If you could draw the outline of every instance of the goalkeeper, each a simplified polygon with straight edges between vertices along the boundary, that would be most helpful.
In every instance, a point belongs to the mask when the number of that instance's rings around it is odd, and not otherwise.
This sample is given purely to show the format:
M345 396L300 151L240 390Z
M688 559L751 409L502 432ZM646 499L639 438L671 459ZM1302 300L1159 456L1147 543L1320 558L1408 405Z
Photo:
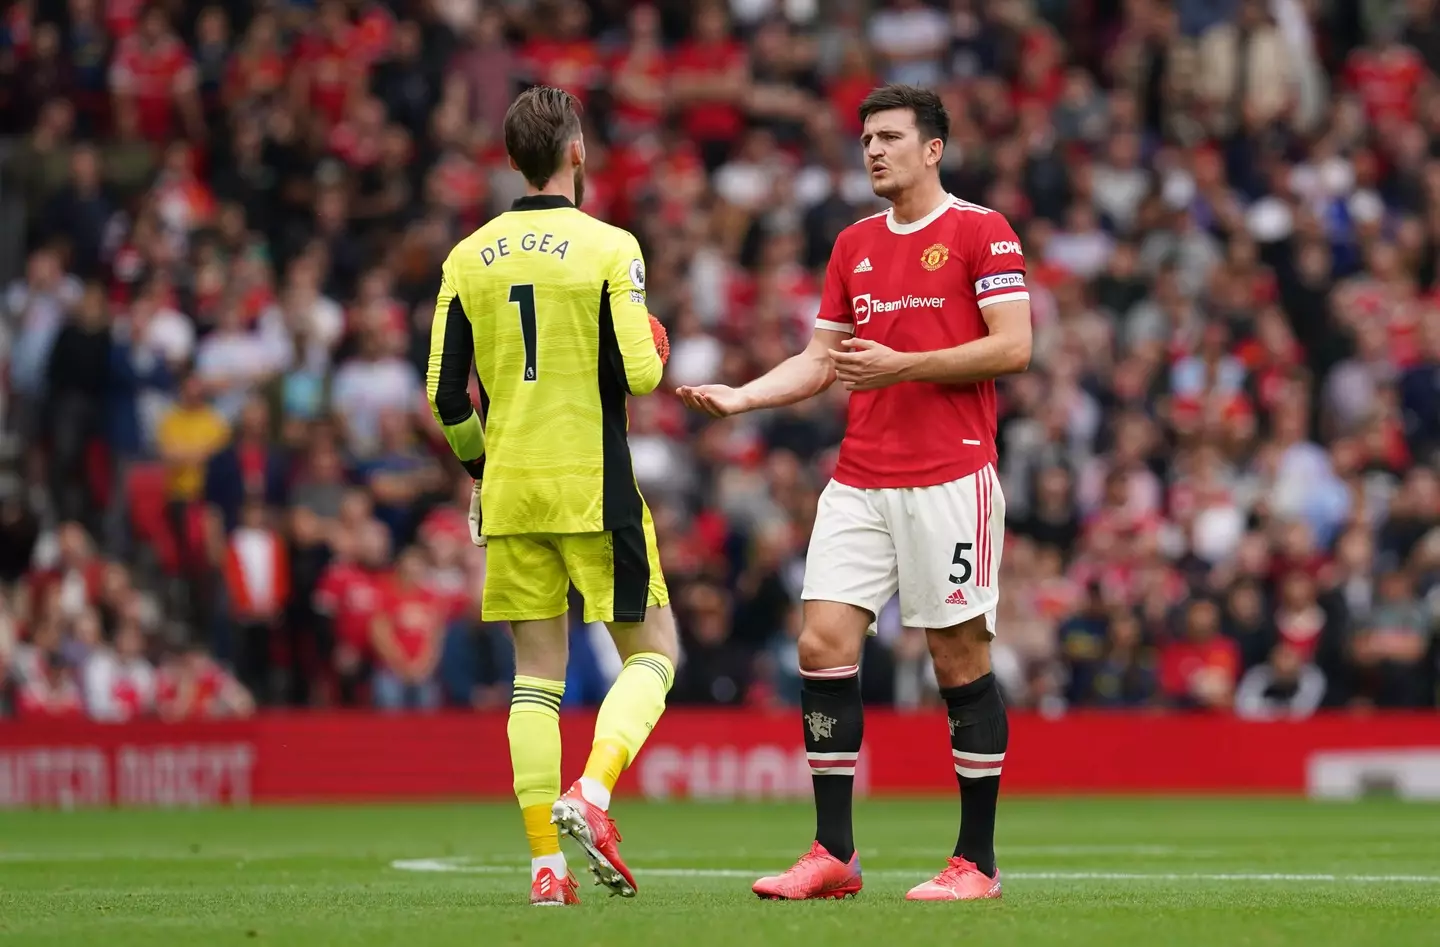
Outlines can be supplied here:
M475 481L471 510L472 539L488 546L482 617L511 623L516 652L516 672L508 728L514 783L532 853L532 905L577 904L576 885L558 845L561 832L581 844L600 883L624 897L635 895L635 881L619 857L617 832L608 814L610 792L661 716L674 674L676 631L660 566L652 518L634 480L627 438L627 395L645 395L661 382L662 362L645 303L645 268L635 236L582 213L585 151L577 102L568 92L537 86L520 95L505 114L504 137L511 164L527 181L527 195L454 247L443 267L429 354L427 393L448 443ZM567 664L567 592L572 581L583 597L585 620L606 622L625 664L601 706L585 774L562 796L559 716ZM481 391L478 416L466 390L472 360L477 368Z

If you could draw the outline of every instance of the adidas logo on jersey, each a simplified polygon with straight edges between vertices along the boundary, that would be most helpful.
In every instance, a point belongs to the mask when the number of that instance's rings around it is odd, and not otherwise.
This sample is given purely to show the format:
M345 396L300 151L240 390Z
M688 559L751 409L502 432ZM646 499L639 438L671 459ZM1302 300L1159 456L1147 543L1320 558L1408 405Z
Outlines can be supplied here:
M857 273L871 272L873 268L870 260L866 257L856 265L853 272L859 274Z
M967 606L968 602L964 594L962 589L957 588L949 595L945 601L946 605L954 605Z

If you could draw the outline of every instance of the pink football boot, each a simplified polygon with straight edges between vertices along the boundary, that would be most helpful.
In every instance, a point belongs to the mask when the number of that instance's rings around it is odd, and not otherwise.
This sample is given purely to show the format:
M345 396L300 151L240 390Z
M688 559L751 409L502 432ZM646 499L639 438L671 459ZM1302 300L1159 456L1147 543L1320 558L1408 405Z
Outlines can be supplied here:
M906 900L917 901L945 901L997 899L1002 897L1000 874L997 870L993 878L982 873L975 864L961 857L952 857L944 870L934 878L911 889L906 896Z
M578 884L573 875L568 873L562 881L551 868L541 868L532 883L530 901L531 906L566 906L579 904Z
M608 813L591 803L582 796L578 781L552 807L552 821L563 835L568 835L583 848L589 860L591 869L598 882L622 897L634 897L637 890L633 876L620 857L618 845L621 837Z
M818 841L791 868L778 875L761 878L751 888L758 897L774 900L840 899L858 894L863 885L858 853L853 855L847 864L832 856Z

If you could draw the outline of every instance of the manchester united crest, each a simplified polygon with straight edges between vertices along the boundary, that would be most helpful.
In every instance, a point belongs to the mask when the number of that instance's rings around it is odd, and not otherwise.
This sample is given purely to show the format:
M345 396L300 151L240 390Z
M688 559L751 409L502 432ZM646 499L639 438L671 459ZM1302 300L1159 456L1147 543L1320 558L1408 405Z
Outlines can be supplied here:
M811 733L813 740L817 741L833 737L833 728L837 720L817 712L812 712L803 717Z
M923 251L921 258L922 266L928 271L935 271L942 267L948 260L950 252L948 247L940 243L935 243Z

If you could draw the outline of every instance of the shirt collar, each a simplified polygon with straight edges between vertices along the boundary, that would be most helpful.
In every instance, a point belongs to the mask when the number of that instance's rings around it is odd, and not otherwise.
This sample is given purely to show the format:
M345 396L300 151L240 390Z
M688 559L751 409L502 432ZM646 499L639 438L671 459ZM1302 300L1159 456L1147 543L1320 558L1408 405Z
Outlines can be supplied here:
M512 204L511 211L544 210L566 208L573 208L574 204L567 198L561 195L538 194L536 195L529 195L516 199Z

